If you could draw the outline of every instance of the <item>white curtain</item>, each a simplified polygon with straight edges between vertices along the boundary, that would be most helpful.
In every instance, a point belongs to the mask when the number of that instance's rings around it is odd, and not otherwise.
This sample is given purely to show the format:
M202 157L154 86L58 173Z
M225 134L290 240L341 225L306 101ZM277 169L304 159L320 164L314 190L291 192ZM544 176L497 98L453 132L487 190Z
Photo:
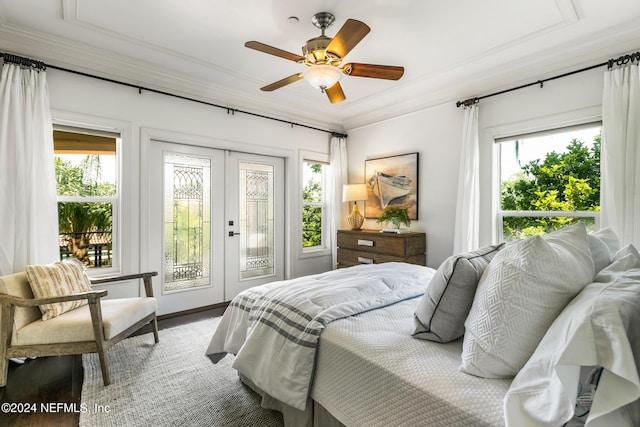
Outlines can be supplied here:
M332 245L332 267L335 269L337 265L337 245L335 240L337 235L337 230L343 228L345 223L345 219L348 214L346 205L342 200L342 193L343 185L348 182L346 141L344 138L332 136L330 142L330 171L327 188L327 198L329 202L329 208L330 212L328 224L329 228L328 232L331 237Z
M477 249L479 240L479 146L478 123L478 105L475 104L465 108L464 114L463 135L457 197L453 252L455 254Z
M25 265L49 263L59 259L56 189L54 166L52 123L49 107L49 99L45 72L6 62L2 67L0 86L0 274L4 275L24 270Z
M605 75L603 101L603 120L601 154L601 226L612 228L624 244L640 245L640 68L637 64L606 71Z

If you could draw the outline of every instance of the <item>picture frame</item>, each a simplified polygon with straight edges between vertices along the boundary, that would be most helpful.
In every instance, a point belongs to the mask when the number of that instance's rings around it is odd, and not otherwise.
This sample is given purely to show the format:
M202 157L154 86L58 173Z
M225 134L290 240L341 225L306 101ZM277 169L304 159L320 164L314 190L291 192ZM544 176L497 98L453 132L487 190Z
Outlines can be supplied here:
M407 209L411 220L418 220L418 191L419 153L415 152L406 154L375 158L365 160L365 183L367 187L368 198L365 202L365 218L379 218L386 206L395 206Z

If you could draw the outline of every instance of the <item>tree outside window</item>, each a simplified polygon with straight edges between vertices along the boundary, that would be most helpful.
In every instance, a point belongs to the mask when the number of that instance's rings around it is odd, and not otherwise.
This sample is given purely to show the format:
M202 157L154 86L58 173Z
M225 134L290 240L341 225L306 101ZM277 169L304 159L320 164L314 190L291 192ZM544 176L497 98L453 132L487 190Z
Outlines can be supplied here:
M601 125L597 124L586 128L554 130L544 135L525 136L500 142L501 159L500 202L499 216L503 240L509 241L533 235L545 234L573 222L584 221L591 230L595 227L600 207L600 131Z
M303 248L323 247L323 216L324 212L323 191L324 164L318 162L304 161L303 166L302 223L302 238Z
M68 132L54 131L55 168L58 198L58 215L61 258L73 256L80 260L88 267L110 267L113 263L113 212L117 204L116 165L116 139Z

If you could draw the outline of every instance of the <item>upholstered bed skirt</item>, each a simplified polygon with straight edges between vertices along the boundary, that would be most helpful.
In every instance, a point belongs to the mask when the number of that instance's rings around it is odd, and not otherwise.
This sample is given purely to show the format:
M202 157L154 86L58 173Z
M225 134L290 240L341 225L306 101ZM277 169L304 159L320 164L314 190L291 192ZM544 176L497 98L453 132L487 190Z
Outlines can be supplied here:
M261 406L266 409L276 410L282 413L285 427L344 427L346 426L336 419L321 405L311 399L308 403L305 411L302 411L285 404L265 394L246 377L240 374L240 379L243 383L261 396L262 396Z

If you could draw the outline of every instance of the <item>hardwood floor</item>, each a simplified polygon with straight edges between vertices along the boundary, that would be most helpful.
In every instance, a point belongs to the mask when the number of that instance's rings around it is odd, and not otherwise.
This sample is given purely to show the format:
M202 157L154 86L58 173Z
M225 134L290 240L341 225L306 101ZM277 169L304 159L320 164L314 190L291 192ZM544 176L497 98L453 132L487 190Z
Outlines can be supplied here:
M78 426L83 376L82 355L46 357L27 360L23 365L10 362L7 386L0 389L0 427L10 426L14 427L33 426L31 427L52 426L59 427ZM161 318L157 321L160 330L208 318L222 315L227 306L223 306L176 316ZM151 333L151 329L147 326L135 334ZM116 350L115 346L111 351Z

